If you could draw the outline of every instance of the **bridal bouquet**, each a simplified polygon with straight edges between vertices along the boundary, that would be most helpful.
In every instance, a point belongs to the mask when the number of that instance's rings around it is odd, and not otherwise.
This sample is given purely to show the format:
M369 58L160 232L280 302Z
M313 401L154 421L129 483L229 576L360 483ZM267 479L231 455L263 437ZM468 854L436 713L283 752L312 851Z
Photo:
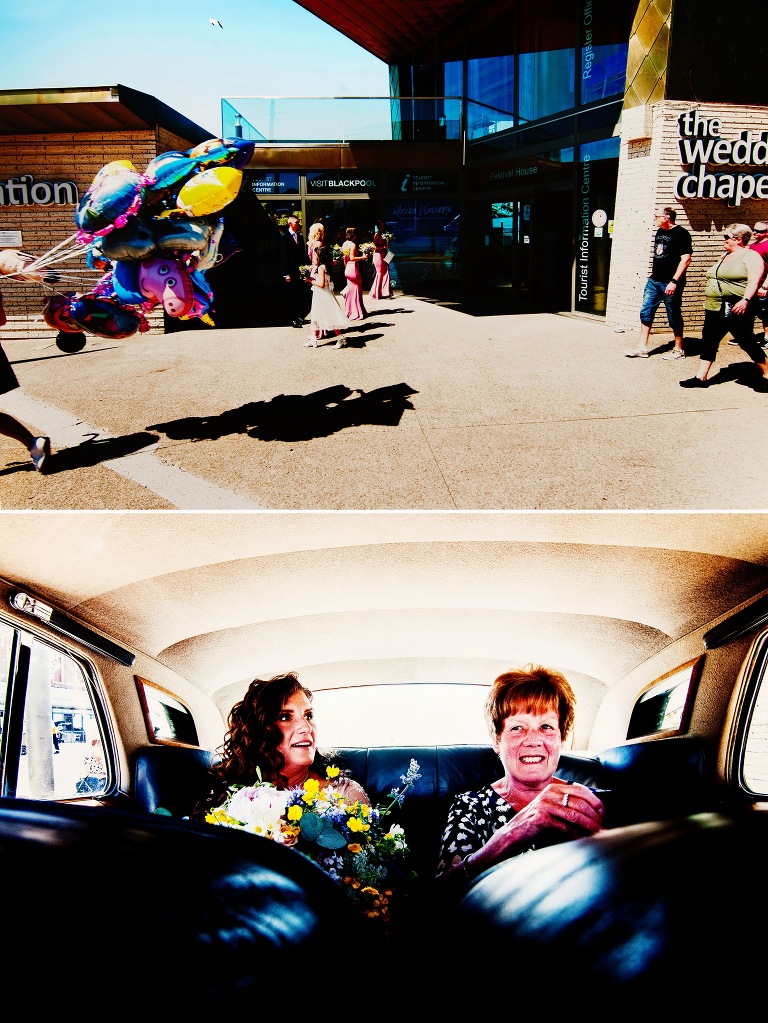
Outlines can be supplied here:
M262 780L251 786L232 785L223 804L209 811L206 822L240 829L292 847L312 860L343 886L350 898L370 918L390 919L390 901L395 887L406 885L412 878L407 866L408 847L402 827L385 822L395 805L400 805L408 788L421 777L418 763L412 759L406 774L400 776L401 787L391 789L388 805L375 807L344 796L337 786L339 767L327 766L325 784L310 778L302 786L282 791Z
M313 269L313 265L301 265L298 269L301 274L306 282L311 282L311 273Z
M360 245L360 251L362 255L367 256L371 255L375 250L375 245L371 242L365 242Z

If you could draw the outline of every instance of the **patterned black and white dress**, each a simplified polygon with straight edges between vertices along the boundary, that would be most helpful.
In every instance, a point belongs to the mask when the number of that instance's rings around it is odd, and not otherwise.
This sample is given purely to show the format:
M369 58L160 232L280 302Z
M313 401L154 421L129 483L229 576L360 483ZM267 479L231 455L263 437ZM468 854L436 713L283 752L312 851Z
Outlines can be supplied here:
M497 830L511 820L517 814L514 808L489 785L477 791L468 791L457 795L449 810L446 826L443 833L437 870L438 877L472 853L483 847Z

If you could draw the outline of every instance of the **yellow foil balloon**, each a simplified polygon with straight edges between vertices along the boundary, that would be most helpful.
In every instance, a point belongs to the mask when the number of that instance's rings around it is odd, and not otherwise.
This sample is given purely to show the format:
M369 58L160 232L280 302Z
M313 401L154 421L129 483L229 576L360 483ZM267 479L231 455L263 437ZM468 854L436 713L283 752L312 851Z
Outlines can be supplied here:
M183 185L178 194L176 202L177 208L189 216L197 217L209 215L220 210L236 197L240 188L243 175L241 170L229 167L216 167L198 173Z

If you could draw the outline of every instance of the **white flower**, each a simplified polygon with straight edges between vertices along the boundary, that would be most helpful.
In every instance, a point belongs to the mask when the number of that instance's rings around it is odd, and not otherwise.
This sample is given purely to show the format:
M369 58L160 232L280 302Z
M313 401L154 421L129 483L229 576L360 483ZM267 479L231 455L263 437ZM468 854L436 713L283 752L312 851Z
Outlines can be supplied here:
M258 785L244 787L236 790L229 799L226 813L242 824L244 829L254 834L279 840L281 818L286 809L290 794L284 790L279 790L269 785Z

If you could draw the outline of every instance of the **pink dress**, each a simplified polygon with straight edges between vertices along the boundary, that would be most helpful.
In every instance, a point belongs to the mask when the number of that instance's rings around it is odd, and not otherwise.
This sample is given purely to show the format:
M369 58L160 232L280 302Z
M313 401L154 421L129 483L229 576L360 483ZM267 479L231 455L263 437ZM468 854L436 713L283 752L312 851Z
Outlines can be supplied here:
M359 262L346 260L348 255L360 256L357 246L352 243L347 247L345 242L345 267L344 272L348 283L344 293L346 317L350 320L356 320L366 318L367 312L363 304L362 285L362 277Z
M389 265L383 258L387 254L388 248L381 234L377 231L374 236L373 243L376 249L373 255L373 266L376 273L368 296L372 299L391 298L391 293L389 270Z

